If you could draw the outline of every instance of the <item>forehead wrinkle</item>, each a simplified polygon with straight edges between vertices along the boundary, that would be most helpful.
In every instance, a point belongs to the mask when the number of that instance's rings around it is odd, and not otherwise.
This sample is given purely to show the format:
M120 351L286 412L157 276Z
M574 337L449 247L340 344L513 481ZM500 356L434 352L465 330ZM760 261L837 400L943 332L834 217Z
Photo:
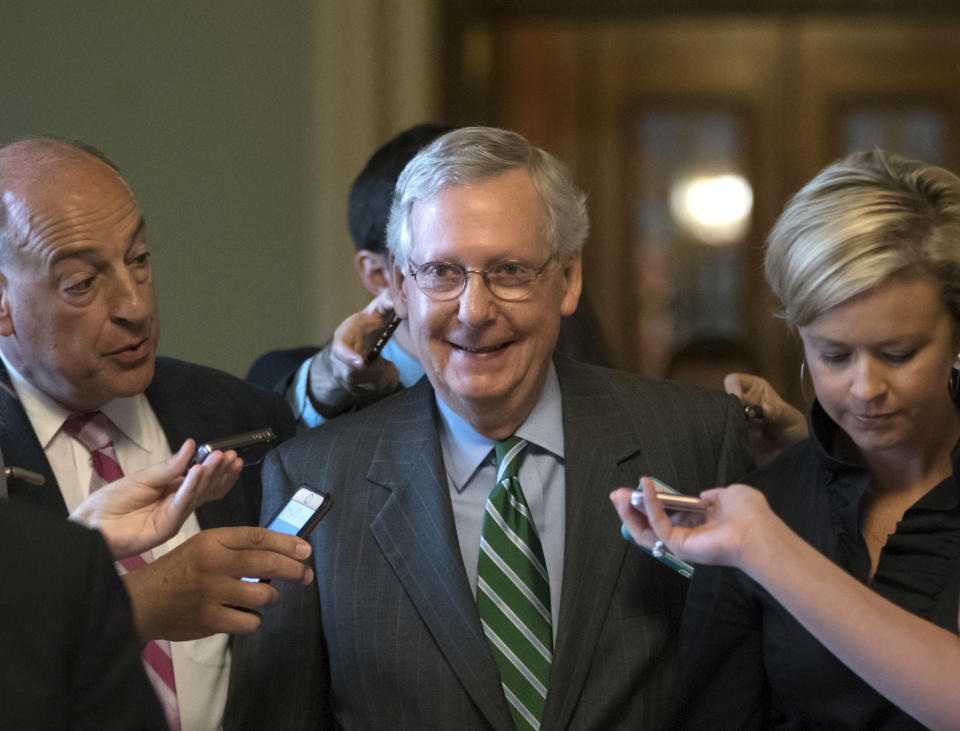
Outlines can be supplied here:
M96 211L104 200L124 200L112 213L116 213L126 204L138 209L134 195L126 182L115 168L89 152L63 141L43 138L31 138L12 143L0 149L0 190L3 196L3 204L11 220L7 222L8 232L22 250L29 243L28 238L47 234L47 223L44 216L53 215L52 223L56 226L59 217L69 224L96 222ZM91 211L91 216L87 222L66 203L71 201ZM110 210L101 212L104 217L110 216Z
M138 213L136 226L126 238L128 242L134 240L144 228L144 223L133 199L128 197L112 206L88 205L82 201L58 203L51 207L30 208L27 201L19 200L12 221L18 234L16 250L27 253L32 246L38 250L43 259L54 258L64 247L95 240L90 231L96 231L100 227L109 227L111 222L120 221L134 212Z

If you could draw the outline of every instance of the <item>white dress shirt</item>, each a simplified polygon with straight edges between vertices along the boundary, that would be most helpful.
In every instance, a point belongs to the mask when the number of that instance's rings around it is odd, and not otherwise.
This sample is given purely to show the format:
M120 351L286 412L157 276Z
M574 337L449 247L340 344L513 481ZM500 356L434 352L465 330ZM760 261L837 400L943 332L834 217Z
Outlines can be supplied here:
M182 731L206 731L220 728L226 700L230 665L228 634L218 634L203 639L171 643L171 647ZM61 431L62 424L72 414L24 379L0 351L0 355L10 375L13 385L47 457L69 511L73 511L88 495L93 475L92 455L80 442ZM166 437L145 395L113 400L100 409L107 416L119 463L126 475L167 459L171 453ZM173 538L153 549L154 558L164 555L200 531L196 516L192 514Z

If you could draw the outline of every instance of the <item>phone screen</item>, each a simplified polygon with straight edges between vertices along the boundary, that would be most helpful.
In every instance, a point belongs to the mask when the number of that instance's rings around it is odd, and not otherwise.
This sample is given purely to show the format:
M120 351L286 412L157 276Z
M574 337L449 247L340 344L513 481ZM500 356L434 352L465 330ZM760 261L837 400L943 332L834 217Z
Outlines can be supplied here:
M318 509L293 499L285 505L281 511L267 527L272 530L285 534L296 535L310 520ZM321 498L320 506L324 502Z
M268 529L281 533L306 537L324 515L329 507L329 495L315 491L305 487L300 487L294 495L267 526ZM261 579L242 577L243 581L256 582ZM270 579L264 579L266 583Z

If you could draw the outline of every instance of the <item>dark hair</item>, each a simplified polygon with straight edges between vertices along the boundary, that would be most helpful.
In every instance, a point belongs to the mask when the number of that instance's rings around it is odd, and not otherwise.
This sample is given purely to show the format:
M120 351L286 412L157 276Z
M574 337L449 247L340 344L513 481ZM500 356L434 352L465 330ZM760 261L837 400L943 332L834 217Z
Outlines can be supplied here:
M430 123L421 123L400 133L377 150L351 185L348 202L348 221L350 233L356 250L364 249L383 254L387 254L386 230L397 179L408 162L424 147L453 128Z

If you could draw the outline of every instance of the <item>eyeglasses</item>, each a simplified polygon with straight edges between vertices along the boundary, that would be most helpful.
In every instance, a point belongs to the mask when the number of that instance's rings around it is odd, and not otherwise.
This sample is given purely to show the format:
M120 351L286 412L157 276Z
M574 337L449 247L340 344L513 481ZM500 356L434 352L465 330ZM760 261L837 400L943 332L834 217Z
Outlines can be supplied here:
M446 262L429 262L418 266L411 263L410 272L420 290L431 299L440 301L451 300L459 296L465 288L469 274L477 274L481 276L486 286L495 297L507 301L515 301L524 299L532 293L536 283L555 256L551 255L540 267L521 261L504 261L484 270L467 269L457 264Z

